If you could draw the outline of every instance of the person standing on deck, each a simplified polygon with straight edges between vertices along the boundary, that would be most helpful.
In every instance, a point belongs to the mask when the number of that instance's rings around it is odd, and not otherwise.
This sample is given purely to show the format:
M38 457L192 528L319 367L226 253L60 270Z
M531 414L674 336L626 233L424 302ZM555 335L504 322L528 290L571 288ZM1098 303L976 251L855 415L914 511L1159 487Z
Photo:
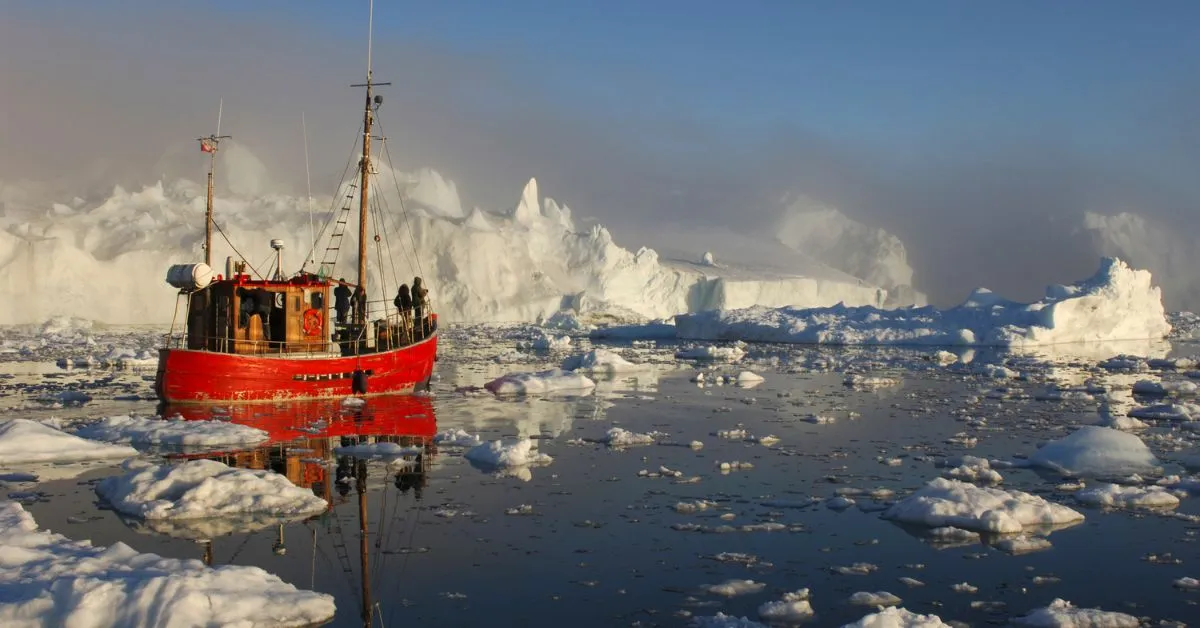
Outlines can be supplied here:
M393 302L399 313L406 338L404 342L407 343L412 336L412 331L411 310L413 306L413 301L408 284L401 284L396 297Z
M425 322L424 316L424 312L427 305L427 297L428 291L422 284L422 279L415 276L411 290L413 316L414 324L417 329L417 339L423 339L429 331Z
M346 316L350 308L350 304L351 292L344 282L344 278L340 278L338 287L334 289L336 315L338 324L345 324L346 320Z

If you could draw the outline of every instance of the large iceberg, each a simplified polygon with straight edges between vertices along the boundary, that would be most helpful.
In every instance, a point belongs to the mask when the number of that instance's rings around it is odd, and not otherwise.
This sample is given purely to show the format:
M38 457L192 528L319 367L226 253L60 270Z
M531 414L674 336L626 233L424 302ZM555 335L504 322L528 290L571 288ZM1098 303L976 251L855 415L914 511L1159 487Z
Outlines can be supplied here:
M536 180L528 181L516 206L506 211L464 210L455 185L429 169L403 174L384 168L380 187L405 189L404 214L397 193L386 192L377 198L388 208L379 223L392 244L389 263L370 266L371 299L390 301L394 294L384 294L380 272L385 272L389 290L422 274L443 321L490 322L543 320L562 310L614 312L636 318L661 318L684 312L755 305L781 306L884 305L888 291L821 264L799 270L664 260L650 247L633 251L619 246L604 226L577 227L569 208L539 194ZM5 205L0 221L0 294L7 296L0 310L0 324L37 322L62 313L112 323L168 323L175 307L174 291L162 280L169 265L202 259L204 186L185 179L129 191L118 186L100 203L77 200L45 206L27 203ZM307 201L301 197L261 193L261 186L238 186L217 195L214 212L218 225L252 264L273 258L267 244L274 237L285 240L284 269L295 270L309 257L312 240ZM357 236L351 229L341 243L340 272L350 276L356 264ZM341 207L328 197L313 201L318 229ZM218 274L232 249L217 233L213 244Z
M1149 271L1133 269L1117 258L1103 258L1098 271L1092 277L1069 285L1050 285L1044 298L1029 305L1006 300L983 288L977 289L962 305L943 310L930 307L885 310L878 307L840 305L819 308L773 307L715 310L677 315L675 321L679 339L722 340L851 345L864 344L989 346L1020 347L1075 342L1096 342L1163 338L1170 333L1159 288L1153 285Z
M1076 232L1087 239L1088 249L1100 255L1120 257L1152 272L1160 286L1164 289L1166 305L1171 309L1191 309L1200 312L1200 279L1194 271L1200 262L1200 239L1194 230L1182 225L1161 224L1136 213L1126 211L1108 215L1095 212L1085 212Z

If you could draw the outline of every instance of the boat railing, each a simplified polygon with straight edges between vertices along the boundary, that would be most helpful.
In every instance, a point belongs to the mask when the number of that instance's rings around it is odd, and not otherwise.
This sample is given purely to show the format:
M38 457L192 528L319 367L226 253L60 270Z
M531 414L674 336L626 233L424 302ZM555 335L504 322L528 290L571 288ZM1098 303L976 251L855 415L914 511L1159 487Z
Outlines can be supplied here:
M402 313L397 311L389 301L368 302L368 324L338 323L335 317L329 317L329 337L276 340L266 339L243 339L225 335L196 334L187 329L179 330L173 329L165 336L165 348L203 350L221 353L299 357L307 355L322 357L386 351L419 343L432 335L437 328L437 316L433 313L424 314L422 322L414 321L411 311Z

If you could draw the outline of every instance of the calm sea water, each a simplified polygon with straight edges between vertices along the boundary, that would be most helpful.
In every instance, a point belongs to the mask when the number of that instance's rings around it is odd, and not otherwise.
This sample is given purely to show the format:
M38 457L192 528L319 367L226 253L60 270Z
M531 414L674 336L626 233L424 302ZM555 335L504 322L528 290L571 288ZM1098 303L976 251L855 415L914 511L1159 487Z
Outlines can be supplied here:
M1095 421L1094 403L986 398L995 383L941 369L888 368L892 358L860 362L858 368L900 379L899 384L874 390L848 389L839 373L788 373L788 364L811 362L815 354L792 348L786 364L753 367L767 379L758 388L698 387L689 380L696 369L663 366L635 377L603 382L595 395L508 399L462 391L505 372L546 366L497 364L446 344L435 397L420 409L383 407L354 423L336 409L256 410L246 421L296 423L319 416L353 424L343 437L282 439L255 450L203 454L234 464L274 469L332 499L329 511L308 520L244 533L223 531L208 543L165 535L104 508L93 492L94 482L117 471L108 468L38 485L43 498L27 506L41 526L101 545L122 541L139 550L175 557L210 558L213 564L257 565L296 585L336 596L335 626L364 626L364 598L372 625L687 626L689 615L724 613L757 618L758 605L808 587L816 614L809 625L838 626L871 612L846 600L857 591L890 591L910 610L977 625L1003 622L1061 597L1081 606L1097 606L1158 620L1196 620L1200 595L1172 588L1173 579L1200 576L1199 526L1153 512L1106 511L1074 505L1068 494L1053 490L1060 479L1028 470L1003 470L1005 485L1073 506L1087 515L1086 523L1050 534L1052 550L1014 556L980 543L946 548L879 517L883 502L855 492L886 487L901 496L939 475L933 458L966 454L1005 459L1032 452L1039 441L1064 435L1068 427ZM532 437L553 462L521 473L500 474L465 461L461 449L429 446L418 470L365 463L365 491L358 491L359 461L328 452L366 432L376 439L421 444L438 431L460 428L486 439ZM49 408L15 400L6 416L63 416L158 411L152 401L115 400L147 390L144 375L62 375L45 366L7 368L9 400L33 396L47 375L91 381L98 398L81 408ZM596 441L615 425L673 443L615 449ZM747 579L766 584L762 591L726 599L703 588L732 579ZM715 432L735 428L780 438L773 446L717 437ZM805 502L840 492L858 502L843 511ZM694 514L679 513L675 505L700 500L716 504ZM874 566L866 575L842 575L835 568L859 563ZM785 523L785 531L740 531L740 525ZM750 462L754 467L720 473L719 462ZM836 418L831 424L812 424L801 419L816 412ZM1042 382L1009 382L1009 386L1032 393ZM721 552L747 555L740 563L715 560ZM1189 498L1177 511L1198 514L1197 498ZM979 588L974 594L955 592L950 586L965 582ZM683 473L681 478L651 476L663 467ZM925 584L911 588L897 580L906 575ZM979 440L970 448L954 437L965 434ZM1145 558L1168 553L1182 563ZM972 427L967 420L983 417L987 427ZM1158 450L1167 463L1181 454ZM365 558L360 529L367 528ZM174 529L175 536L204 536Z

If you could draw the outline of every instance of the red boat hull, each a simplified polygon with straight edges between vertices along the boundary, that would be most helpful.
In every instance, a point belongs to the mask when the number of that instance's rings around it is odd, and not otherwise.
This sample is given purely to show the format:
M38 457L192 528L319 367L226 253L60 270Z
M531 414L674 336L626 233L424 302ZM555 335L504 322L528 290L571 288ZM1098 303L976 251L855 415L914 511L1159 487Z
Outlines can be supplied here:
M427 385L436 359L437 338L436 334L420 342L393 350L346 357L313 357L241 355L198 350L161 348L155 390L162 401L175 404L224 402L229 403L253 403L410 393ZM360 371L366 375L366 392L354 391L354 374Z

